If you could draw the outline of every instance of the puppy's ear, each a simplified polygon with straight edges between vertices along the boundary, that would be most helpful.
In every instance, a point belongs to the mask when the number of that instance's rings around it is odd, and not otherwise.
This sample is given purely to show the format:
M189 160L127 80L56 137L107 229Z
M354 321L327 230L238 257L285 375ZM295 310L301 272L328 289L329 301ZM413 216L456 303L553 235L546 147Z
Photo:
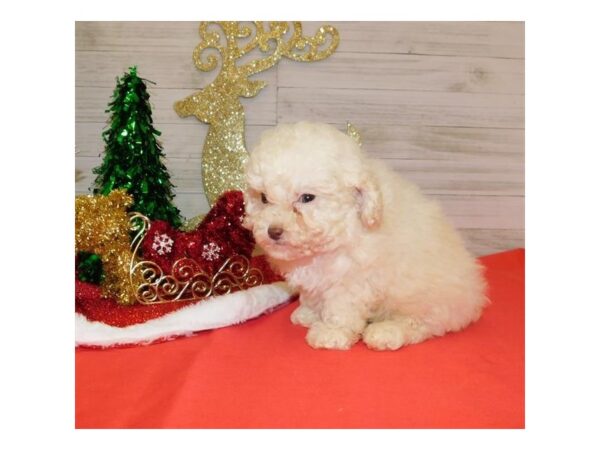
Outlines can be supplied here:
M381 191L375 179L369 174L364 174L361 178L360 182L355 186L358 206L360 217L364 227L370 229L378 227L381 222L383 214L383 203Z

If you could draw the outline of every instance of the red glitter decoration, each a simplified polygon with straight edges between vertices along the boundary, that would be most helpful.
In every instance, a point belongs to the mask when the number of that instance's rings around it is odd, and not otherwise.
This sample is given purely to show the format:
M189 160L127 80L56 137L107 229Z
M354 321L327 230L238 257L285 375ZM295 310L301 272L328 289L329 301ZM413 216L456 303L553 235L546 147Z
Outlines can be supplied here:
M252 233L241 226L244 213L243 194L239 191L230 191L223 194L217 201L211 210L194 231L188 232L178 231L165 221L153 221L142 243L141 248L143 258L157 263L165 273L171 273L172 266L175 261L182 258L190 258L199 263L202 270L209 274L215 273L229 257L239 254L250 258L255 244ZM174 241L168 252L155 245L155 238L165 235Z

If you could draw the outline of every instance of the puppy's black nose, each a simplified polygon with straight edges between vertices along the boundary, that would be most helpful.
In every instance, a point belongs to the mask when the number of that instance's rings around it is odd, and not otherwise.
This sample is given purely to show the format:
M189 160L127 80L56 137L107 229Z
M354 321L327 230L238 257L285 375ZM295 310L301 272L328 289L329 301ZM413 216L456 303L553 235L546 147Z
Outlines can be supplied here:
M274 225L268 227L268 234L270 238L276 241L280 239L284 231L282 227L278 226L272 226Z

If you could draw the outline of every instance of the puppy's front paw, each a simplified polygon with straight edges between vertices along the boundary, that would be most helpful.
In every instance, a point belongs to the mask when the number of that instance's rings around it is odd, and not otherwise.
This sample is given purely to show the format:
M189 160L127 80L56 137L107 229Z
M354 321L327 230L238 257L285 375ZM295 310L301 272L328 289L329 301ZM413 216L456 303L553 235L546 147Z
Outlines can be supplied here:
M291 322L296 325L300 325L305 327L309 327L319 319L317 314L311 309L303 305L299 305L293 312L290 317Z
M369 324L364 331L362 337L363 342L370 348L376 350L397 350L405 344L405 336L399 323L394 321L383 321Z
M332 327L322 322L316 322L311 325L307 334L306 339L309 345L314 348L319 348L345 350L350 349L353 344L357 342L359 337L357 334L346 328Z

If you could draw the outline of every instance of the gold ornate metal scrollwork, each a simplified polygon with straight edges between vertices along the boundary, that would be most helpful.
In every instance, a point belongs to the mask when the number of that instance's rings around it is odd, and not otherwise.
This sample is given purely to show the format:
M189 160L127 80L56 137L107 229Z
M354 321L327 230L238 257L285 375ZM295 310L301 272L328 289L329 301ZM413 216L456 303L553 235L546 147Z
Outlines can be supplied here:
M138 259L140 245L151 226L149 219L140 213L133 213L130 217L130 227L136 234L132 242L132 250L133 256L130 266L130 280L132 292L139 303L147 305L161 304L175 302L201 300L206 298L230 293L236 290L241 290L260 285L264 278L262 273L259 269L251 267L248 259L242 255L235 255L227 259L215 274L210 275L202 270L199 263L189 258L183 258L174 262L171 273L167 274L154 262Z

